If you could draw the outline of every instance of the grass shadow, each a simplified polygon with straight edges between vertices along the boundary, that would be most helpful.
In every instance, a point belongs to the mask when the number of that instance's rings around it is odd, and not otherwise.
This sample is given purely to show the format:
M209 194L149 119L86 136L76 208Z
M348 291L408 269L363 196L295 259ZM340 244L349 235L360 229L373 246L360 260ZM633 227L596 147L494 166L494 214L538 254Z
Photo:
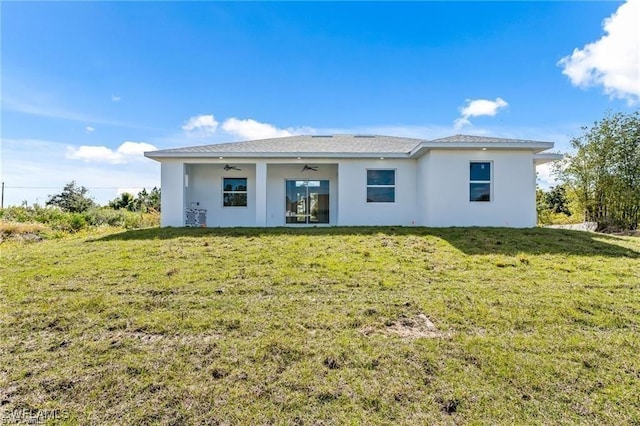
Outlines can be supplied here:
M520 253L533 254L561 254L587 256L626 257L635 259L640 258L640 248L636 249L623 246L625 239L619 237L590 232L544 228L513 229L509 228L450 228L446 229L430 229L430 234L442 238L464 253L471 255L496 254L515 255Z
M265 228L176 228L169 227L134 230L112 234L88 240L92 242L146 240L168 240L182 238L229 237L241 238L267 236L301 235L306 236L334 236L373 235L433 237L441 238L463 253L470 255L482 255L491 254L514 255L519 253L534 254L564 254L571 255L640 258L640 249L625 247L626 239L614 236L589 232L544 228L529 228L525 229L470 227L462 228L387 227L311 227L297 228L287 227Z

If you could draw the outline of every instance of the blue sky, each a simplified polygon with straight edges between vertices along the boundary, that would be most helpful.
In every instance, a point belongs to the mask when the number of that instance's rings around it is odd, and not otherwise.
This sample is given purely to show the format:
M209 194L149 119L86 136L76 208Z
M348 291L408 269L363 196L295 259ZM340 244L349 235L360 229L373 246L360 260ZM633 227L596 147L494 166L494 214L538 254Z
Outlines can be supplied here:
M472 2L344 3L322 2L251 3L187 2L1 2L2 180L6 183L5 204L43 202L70 180L88 187L98 202L104 203L125 189L134 192L160 184L159 165L141 155L144 150L305 133L377 133L430 139L460 133L552 140L560 152L568 150L568 140L607 112L637 110L640 95L639 40L640 0L624 2ZM549 185L547 169L541 171L541 185Z

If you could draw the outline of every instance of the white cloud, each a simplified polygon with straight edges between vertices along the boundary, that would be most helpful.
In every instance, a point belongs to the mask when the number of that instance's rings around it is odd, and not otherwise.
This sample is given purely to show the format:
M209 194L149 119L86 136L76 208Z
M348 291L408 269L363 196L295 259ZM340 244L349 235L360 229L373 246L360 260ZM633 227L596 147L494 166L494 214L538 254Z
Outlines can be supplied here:
M117 188L128 188L136 194L145 187L149 190L155 186L160 187L160 163L146 159L123 164L84 162L66 158L67 144L63 142L27 139L10 139L2 138L3 179L6 183L4 205L19 205L24 200L30 204L36 202L43 204L51 194L59 193L65 184L73 180L89 189L89 195L99 203L103 205L117 196Z
M125 141L117 150L117 152L125 156L142 156L144 152L149 151L155 150L157 149L154 145L143 142L137 142Z
M454 126L456 130L466 125L471 125L469 118L471 117L486 116L495 116L501 108L507 107L508 103L498 96L495 101L484 99L474 99L476 100L467 99L464 106L460 108L461 117L460 117L454 121Z
M573 85L580 87L603 86L605 93L615 98L626 99L630 104L639 101L640 95L640 0L630 0L620 6L615 13L603 21L603 28L606 34L596 41L586 45L581 49L576 48L571 55L563 58L557 63L563 68L563 73L569 77Z
M91 133L95 131L95 128L90 126L86 126L85 129L86 133Z
M98 162L116 164L122 164L127 163L134 159L141 159L145 151L151 151L156 149L156 146L143 142L136 142L126 141L115 150L109 148L104 146L89 146L85 145L77 147L68 147L66 154L67 159L81 160L85 162Z
M120 96L112 95L111 98L113 102L120 102L122 98Z
M66 158L80 160L87 162L94 162L123 163L125 162L121 155L107 147L103 146L80 146L78 147L68 147Z
M191 135L202 136L209 136L215 133L219 123L215 120L214 116L210 114L211 115L200 115L192 117L181 128Z
M219 123L213 115L199 115L190 118L182 127L183 132L178 133L164 137L153 139L163 147L171 147L177 145L185 144L185 134L190 137L195 137L206 138L206 143L222 143L240 140L245 140L260 139L305 134L317 134L317 129L308 126L281 128L268 123L264 123L253 119L242 119L231 117L223 120Z
M309 128L301 128L295 129L291 128L285 129L278 128L268 123L262 123L252 119L244 119L230 118L225 120L222 126L223 130L229 133L240 137L244 139L252 140L291 136L296 134L309 133L313 132L313 129Z
M558 185L560 182L556 178L553 173L553 163L546 163L536 167L537 177L537 182L539 186L543 189L547 190L552 187Z

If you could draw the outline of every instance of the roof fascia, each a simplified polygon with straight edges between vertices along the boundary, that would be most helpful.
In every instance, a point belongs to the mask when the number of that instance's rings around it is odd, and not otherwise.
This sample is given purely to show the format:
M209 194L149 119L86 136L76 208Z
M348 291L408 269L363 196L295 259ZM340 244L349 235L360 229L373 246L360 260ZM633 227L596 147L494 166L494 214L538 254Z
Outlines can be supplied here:
M536 166L555 161L561 160L565 157L564 156L563 154L555 153L544 153L540 154L535 154L533 157L534 163Z
M295 159L299 157L306 158L350 158L354 159L361 158L393 158L397 159L418 158L428 151L433 149L452 150L478 150L482 149L491 150L528 150L536 154L551 148L555 145L551 142L492 142L484 144L476 142L472 143L466 142L430 142L426 141L419 144L411 151L407 153L389 152L369 152L347 153L319 152L187 152L151 151L143 153L145 157L157 160L175 158L270 158Z
M299 152L293 153L257 152L173 152L152 151L143 153L145 157L158 160L162 159L177 158L221 158L225 159L236 158L281 158L285 159L310 158L349 158L353 159L364 158L384 158L407 159L411 158L410 153L387 153L383 152L375 153L333 153L329 152L315 153Z
M437 149L452 150L479 150L483 149L490 150L494 149L509 150L531 150L534 154L554 147L554 142L489 142L485 144L478 142L430 142L426 141L418 145L410 154L411 158L419 157L429 150Z

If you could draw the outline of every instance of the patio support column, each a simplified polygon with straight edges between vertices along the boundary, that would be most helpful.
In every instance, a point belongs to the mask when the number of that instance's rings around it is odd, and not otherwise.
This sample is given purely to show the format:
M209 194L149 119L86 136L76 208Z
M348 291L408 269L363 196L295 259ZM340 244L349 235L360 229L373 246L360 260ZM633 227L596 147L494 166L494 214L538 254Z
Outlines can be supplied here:
M161 200L161 227L169 226L180 227L184 226L185 204L184 198L185 194L185 166L183 162L166 161L161 163L161 186L163 193Z
M341 176L342 170L344 166L342 160L339 160L336 166L336 181L337 181L335 185L336 191L333 196L334 204L335 204L332 208L332 213L335 212L335 213L331 221L333 226L341 226L340 207L341 203L340 198L344 191L343 190L342 186L344 186L342 177Z
M256 193L255 197L256 227L266 227L267 223L267 166L266 162L257 162L255 166L255 179Z

